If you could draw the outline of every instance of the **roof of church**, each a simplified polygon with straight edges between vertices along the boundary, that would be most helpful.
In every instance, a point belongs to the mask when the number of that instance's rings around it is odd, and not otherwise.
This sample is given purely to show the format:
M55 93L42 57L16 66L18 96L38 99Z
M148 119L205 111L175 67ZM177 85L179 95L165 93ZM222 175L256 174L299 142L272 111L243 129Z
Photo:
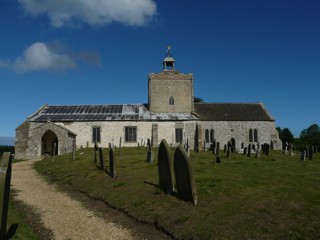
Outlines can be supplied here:
M45 105L42 107L35 113L29 117L30 121L39 122L44 122L49 121L56 122L60 121L64 122L71 121L117 121L122 120L127 121L146 120L144 121L153 120L161 121L180 120L195 120L199 118L190 113L152 113L148 110L146 106L142 104L122 104L118 105L112 104L107 105L74 105L70 106L66 105L60 106L53 106Z
M195 103L195 111L199 116L201 120L210 121L275 121L271 115L267 110L262 103Z
M139 120L150 121L155 121L198 120L200 119L206 121L275 121L262 103L195 103L195 111L196 115L191 113L156 113L150 112L144 104L124 104L92 105L71 105L53 106L45 105L32 115L27 118L31 121L38 122L45 122L50 121L54 122L83 121L135 121Z

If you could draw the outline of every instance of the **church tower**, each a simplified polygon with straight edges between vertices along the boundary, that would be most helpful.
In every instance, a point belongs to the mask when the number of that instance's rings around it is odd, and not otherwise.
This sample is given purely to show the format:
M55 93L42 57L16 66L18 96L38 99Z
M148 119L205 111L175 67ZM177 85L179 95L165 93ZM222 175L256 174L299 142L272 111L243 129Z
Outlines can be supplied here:
M175 60L171 53L171 47L169 46L165 57L163 61L163 71L159 73L150 73L148 81L148 99L149 109L151 112L162 113L189 113L193 112L194 107L193 100L193 74L184 74L179 72L175 70Z

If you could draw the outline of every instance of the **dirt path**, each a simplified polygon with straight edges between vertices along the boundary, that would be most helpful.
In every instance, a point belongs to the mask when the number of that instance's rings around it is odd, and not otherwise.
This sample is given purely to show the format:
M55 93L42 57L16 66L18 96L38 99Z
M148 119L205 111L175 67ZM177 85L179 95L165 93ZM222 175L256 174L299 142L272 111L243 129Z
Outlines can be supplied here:
M135 229L129 229L123 224L116 223L108 219L113 219L115 212L111 213L109 217L105 211L102 217L98 216L94 211L89 210L83 206L80 202L73 199L69 195L58 190L56 186L48 184L32 167L35 161L26 161L13 164L13 170L11 184L16 193L15 199L20 201L36 210L40 217L45 228L52 230L55 240L66 239L142 239L140 238L148 239L148 237L142 236L136 233ZM167 238L158 233L160 238ZM135 224L127 224L132 228ZM121 215L121 213L116 214Z

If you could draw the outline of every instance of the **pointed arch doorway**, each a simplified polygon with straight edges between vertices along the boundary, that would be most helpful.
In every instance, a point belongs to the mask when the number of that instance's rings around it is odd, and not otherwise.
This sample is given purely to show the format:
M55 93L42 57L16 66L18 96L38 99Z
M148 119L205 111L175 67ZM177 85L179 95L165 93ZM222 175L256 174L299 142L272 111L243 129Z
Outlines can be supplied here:
M57 136L53 131L49 130L45 132L42 137L42 147L41 154L49 156L58 155L58 138Z

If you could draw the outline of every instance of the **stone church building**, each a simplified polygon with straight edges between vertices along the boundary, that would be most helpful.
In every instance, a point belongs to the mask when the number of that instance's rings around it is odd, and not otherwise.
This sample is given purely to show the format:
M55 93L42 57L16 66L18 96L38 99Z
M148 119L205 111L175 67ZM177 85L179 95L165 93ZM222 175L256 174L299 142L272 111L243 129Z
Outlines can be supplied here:
M54 154L58 155L71 152L74 144L78 147L93 147L95 142L99 142L99 146L108 147L109 143L119 146L121 138L121 146L134 147L144 144L149 138L154 146L159 145L162 139L166 139L169 144L174 146L188 142L191 149L197 148L203 150L215 141L220 143L220 147L229 142L238 150L249 144L266 143L271 144L274 149L281 149L282 144L275 128L275 121L262 103L194 103L194 81L193 74L186 74L178 72L175 68L175 61L169 50L163 61L163 71L159 73L150 73L148 77L148 104L127 104L115 105L111 104L95 105L88 105L58 106L44 105L39 110L28 117L16 130L16 141L15 150L17 159L31 159Z

